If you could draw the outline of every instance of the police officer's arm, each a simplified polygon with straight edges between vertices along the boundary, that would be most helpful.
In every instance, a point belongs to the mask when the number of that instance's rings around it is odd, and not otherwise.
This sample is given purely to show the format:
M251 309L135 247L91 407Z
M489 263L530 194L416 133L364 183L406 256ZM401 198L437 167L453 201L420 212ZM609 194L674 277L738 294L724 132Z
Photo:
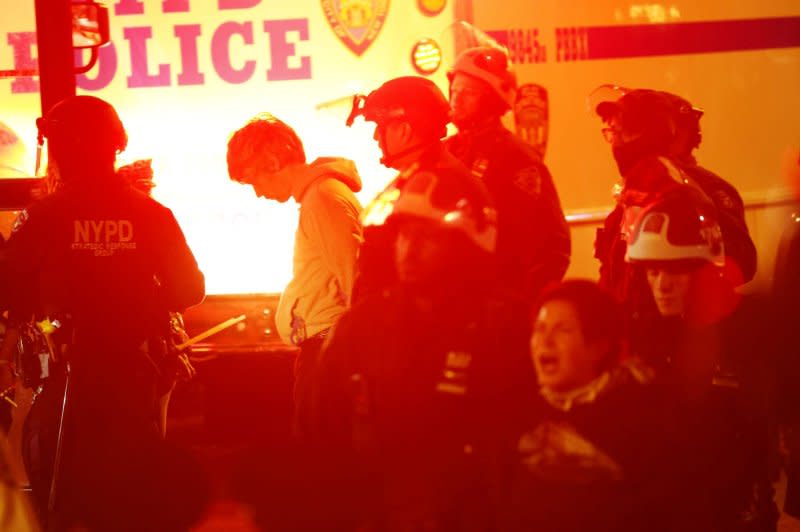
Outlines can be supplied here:
M198 304L202 301L205 295L205 281L203 273L199 269L195 258L186 241L183 233L171 210L164 208L161 214L161 218L156 228L158 241L156 263L156 274L161 285L160 297L163 307L170 311L180 312L191 306Z
M744 202L735 187L720 177L704 168L696 166L686 170L690 177L697 182L713 202L717 209L725 246L725 254L735 262L743 277L742 282L748 282L754 277L757 267L757 253L756 248L749 233L745 218Z
M570 234L557 193L548 170L543 164L534 164L517 171L513 177L514 183L519 192L516 199L518 203L515 212L520 213L514 223L519 225L519 233L524 239L517 244L527 248L524 281L526 295L535 296L547 283L562 279L569 264L571 249Z
M308 198L304 207L305 215L301 221L304 226L301 230L306 231L308 236L320 251L327 270L332 273L349 305L356 273L356 262L363 237L360 219L360 206L324 188L320 193Z
M752 280L755 275L757 267L757 251L743 216L739 217L735 212L724 208L717 204L719 217L719 222L724 242L726 255L734 261L741 272L743 283Z

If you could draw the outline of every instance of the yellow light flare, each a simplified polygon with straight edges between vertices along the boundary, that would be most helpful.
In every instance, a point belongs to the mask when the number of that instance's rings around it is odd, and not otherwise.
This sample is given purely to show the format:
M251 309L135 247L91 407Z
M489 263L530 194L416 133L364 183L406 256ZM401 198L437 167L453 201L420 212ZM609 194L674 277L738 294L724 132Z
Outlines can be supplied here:
M258 113L269 112L294 127L303 142L310 162L318 156L341 156L354 160L364 183L357 196L363 205L370 202L396 173L379 164L381 154L373 138L374 124L357 121L351 129L344 126L352 93L367 94L389 79L414 72L407 53L423 35L438 35L453 19L453 3L440 0L425 3L440 11L435 17L421 13L415 2L391 4L389 20L365 55L353 54L328 27L317 0L276 3L264 11L263 5L222 11L217 2L185 2L186 9L167 12L161 2L145 2L141 14L111 11L112 44L104 48L97 66L78 80L78 93L98 95L115 106L129 135L129 146L118 158L119 166L140 159L152 159L155 198L173 210L205 275L208 294L275 293L282 291L292 274L292 258L298 206L290 200L286 205L255 197L251 189L228 180L225 151L229 135ZM35 155L35 118L40 115L38 93L12 93L11 80L2 82L3 120L15 128L28 148L24 165L32 172ZM5 13L0 27L6 34L26 34L36 27L33 1L6 1L12 11ZM0 47L0 67L13 68L29 51L35 59L35 44L18 49L7 43ZM343 110L314 107L343 98ZM447 85L441 69L431 77L445 89Z
M228 178L226 162L227 139L232 132L245 123L250 114L243 112L241 122L210 114L202 118L202 128L195 119L175 113L154 112L143 109L124 117L130 140L129 148L119 156L119 165L141 158L152 158L155 186L152 196L173 210L205 275L208 294L275 293L281 292L292 276L292 258L298 206L293 200L283 204L256 197L250 186L233 182ZM394 172L379 165L380 151L372 138L373 124L360 122L348 129L339 117L320 113L288 112L279 116L295 129L303 141L309 162L318 156L342 156L355 161L363 182L363 188L356 196L365 205L389 182Z

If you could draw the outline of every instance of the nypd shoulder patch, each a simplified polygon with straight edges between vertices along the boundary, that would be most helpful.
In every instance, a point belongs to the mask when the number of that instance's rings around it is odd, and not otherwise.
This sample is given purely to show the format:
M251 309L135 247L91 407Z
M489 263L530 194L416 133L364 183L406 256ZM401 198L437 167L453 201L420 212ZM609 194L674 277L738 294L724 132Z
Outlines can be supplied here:
M523 192L531 196L536 197L541 194L542 186L542 175L539 169L533 166L522 169L514 175L513 182L514 185Z

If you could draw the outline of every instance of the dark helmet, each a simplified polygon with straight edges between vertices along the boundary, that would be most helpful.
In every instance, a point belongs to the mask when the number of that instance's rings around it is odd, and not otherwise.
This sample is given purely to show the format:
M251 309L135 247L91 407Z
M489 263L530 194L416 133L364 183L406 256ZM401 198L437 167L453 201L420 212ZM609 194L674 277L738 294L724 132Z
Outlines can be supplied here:
M113 106L107 102L94 96L81 95L67 97L56 104L44 117L37 120L40 135L47 138L53 147L59 150L72 150L82 154L87 152L108 153L115 154L124 150L127 145L127 133Z
M419 132L426 136L444 137L447 133L446 127L450 120L450 109L448 101L437 85L427 78L415 76L405 76L389 80L367 96L358 95L354 97L352 110L346 124L351 126L356 116L363 116L364 120L384 124L393 120L406 120Z
M448 78L451 84L456 73L461 73L483 81L497 97L504 107L504 111L511 109L515 103L517 84L517 80L507 53L503 49L491 46L480 46L467 49L459 55L453 67L448 73Z
M646 89L633 89L612 85L601 85L590 94L588 98L590 109L606 122L614 115L624 113L632 128L640 127L635 116L639 117L638 121L653 126L668 124L673 134L682 133L686 138L687 147L690 151L699 146L701 139L699 121L704 113L703 109L694 106L685 98L669 92Z
M479 249L490 254L496 250L497 230L497 214L488 194L479 182L450 175L439 175L429 172L420 172L410 178L394 202L388 222L395 223L411 218L425 221L440 229L457 232L466 237L468 241Z
M686 263L709 263L721 267L725 265L724 246L716 210L708 198L692 187L680 187L669 192L654 201L639 213L627 248L626 261L632 263L673 263L678 261Z
M678 95L663 91L659 91L662 96L668 101L671 108L673 118L675 125L676 133L684 137L682 149L686 153L678 153L678 155L690 155L692 151L701 145L702 137L699 122L704 113L703 109L694 106L687 100Z
M622 96L613 101L602 101L596 105L595 111L606 123L614 116L619 117L626 129L638 133L642 133L658 145L667 148L674 138L677 126L674 115L674 101L663 92L647 89L638 89L630 90L619 88L623 92Z

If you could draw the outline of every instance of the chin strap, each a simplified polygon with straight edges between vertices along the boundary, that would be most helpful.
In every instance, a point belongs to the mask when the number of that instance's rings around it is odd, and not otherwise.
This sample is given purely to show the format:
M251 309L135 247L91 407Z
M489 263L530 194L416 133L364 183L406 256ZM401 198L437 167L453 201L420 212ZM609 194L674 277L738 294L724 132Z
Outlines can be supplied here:
M406 148L394 154L386 154L380 159L380 163L392 169L392 165L400 159L416 151L423 151L429 147L434 145L440 140L436 139L437 140L429 140L420 142Z
M425 146L427 143L418 143L393 154L386 154L380 159L380 163L387 167L392 168L392 164L396 162L400 159L413 152Z

